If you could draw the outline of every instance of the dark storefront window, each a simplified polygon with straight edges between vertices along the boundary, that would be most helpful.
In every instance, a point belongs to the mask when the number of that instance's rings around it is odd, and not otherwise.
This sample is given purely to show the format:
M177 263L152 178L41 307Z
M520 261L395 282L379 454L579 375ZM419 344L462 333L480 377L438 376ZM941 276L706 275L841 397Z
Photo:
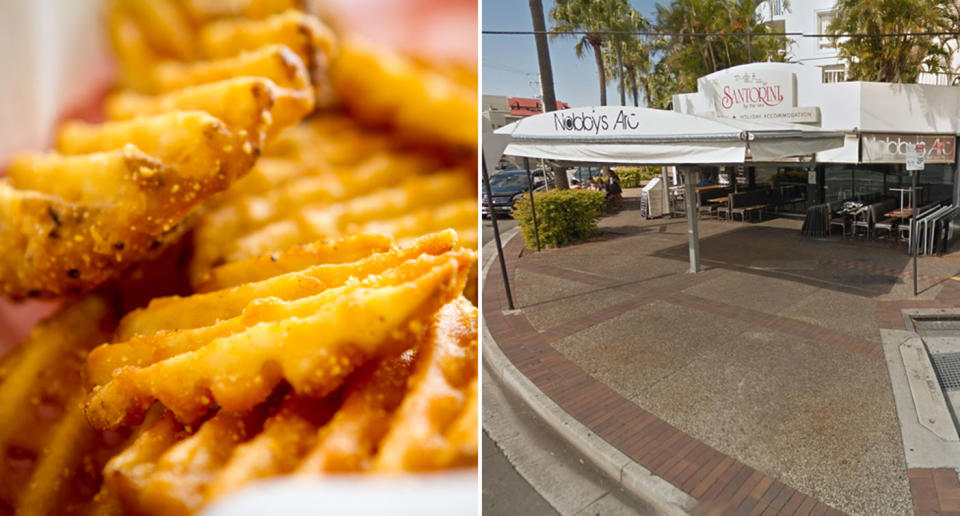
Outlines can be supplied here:
M890 189L901 188L910 188L912 178L905 172L904 165L884 164L864 164L858 165L836 164L822 164L824 175L824 202L851 200L870 202L886 197L899 198L900 192ZM952 164L928 164L918 178L918 184L921 188L919 193L918 202L924 204L952 200L954 188L954 170ZM910 198L907 194L905 202Z

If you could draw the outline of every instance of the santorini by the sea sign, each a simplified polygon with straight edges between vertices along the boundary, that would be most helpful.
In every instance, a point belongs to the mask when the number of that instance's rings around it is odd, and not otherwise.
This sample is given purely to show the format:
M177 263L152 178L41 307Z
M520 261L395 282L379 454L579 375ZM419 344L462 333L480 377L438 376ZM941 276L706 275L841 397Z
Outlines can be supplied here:
M723 118L800 123L819 123L819 109L815 107L797 107L797 83L795 74L784 70L766 70L760 69L744 70L742 66L728 70L722 70L698 79L698 93L706 98L707 102L712 105L715 116Z

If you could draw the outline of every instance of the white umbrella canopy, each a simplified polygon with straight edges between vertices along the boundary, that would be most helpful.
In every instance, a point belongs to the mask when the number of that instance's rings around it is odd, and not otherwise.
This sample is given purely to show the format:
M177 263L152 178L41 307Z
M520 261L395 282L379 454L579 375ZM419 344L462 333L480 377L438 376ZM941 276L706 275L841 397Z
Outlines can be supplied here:
M843 146L844 133L791 123L710 118L664 110L616 106L601 106L566 109L528 117L498 129L495 133L512 137L503 154L518 156L581 162L664 165L671 164L699 165L781 161Z

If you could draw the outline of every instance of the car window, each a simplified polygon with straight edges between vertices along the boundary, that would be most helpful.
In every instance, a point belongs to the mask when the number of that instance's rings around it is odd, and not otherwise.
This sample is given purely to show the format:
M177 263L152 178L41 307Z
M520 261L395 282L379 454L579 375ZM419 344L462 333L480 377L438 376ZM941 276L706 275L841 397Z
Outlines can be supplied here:
M522 188L527 185L526 174L506 173L499 173L490 178L491 186L507 188L508 187Z

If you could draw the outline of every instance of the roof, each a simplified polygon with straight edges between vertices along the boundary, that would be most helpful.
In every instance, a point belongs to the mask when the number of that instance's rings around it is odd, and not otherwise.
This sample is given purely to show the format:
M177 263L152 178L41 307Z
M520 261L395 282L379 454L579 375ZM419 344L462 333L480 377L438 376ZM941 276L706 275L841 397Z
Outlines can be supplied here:
M539 114L543 112L543 106L540 100L535 98L511 97L506 100L511 111L511 115L524 117ZM569 109L569 104L557 100L557 109Z

